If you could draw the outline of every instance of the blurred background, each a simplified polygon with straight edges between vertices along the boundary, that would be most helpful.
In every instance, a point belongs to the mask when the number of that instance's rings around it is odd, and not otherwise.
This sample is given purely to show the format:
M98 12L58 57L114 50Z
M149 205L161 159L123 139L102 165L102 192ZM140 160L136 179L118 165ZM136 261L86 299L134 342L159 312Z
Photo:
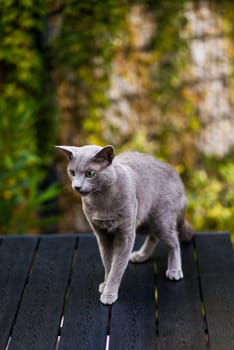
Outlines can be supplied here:
M136 150L148 153L173 165L184 181L189 202L186 216L196 230L229 231L234 235L234 69L234 2L230 0L215 1L181 0L104 0L0 0L0 155L0 234L67 232L86 232L90 230L82 213L80 199L71 189L66 173L66 158L54 149L54 145L113 144L117 153L126 150Z

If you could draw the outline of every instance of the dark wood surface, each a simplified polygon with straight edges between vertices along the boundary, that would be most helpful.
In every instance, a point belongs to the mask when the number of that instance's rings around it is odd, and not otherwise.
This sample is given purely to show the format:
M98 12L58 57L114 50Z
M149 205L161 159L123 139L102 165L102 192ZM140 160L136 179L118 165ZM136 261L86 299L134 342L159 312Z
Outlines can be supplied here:
M21 237L14 237L2 240L0 248L0 349L5 349L7 343L15 321L25 285L29 274L32 260L35 253L37 240L33 238Z
M71 284L68 296L67 305L64 316L64 324L61 331L61 339L59 349L61 350L90 349L105 349L107 329L109 312L107 307L101 304L99 300L100 296L98 292L98 287L104 276L104 270L102 266L96 240L91 236L79 238L77 255L72 276Z
M112 306L103 306L99 301L98 285L103 279L104 272L95 237L91 235L43 235L39 237L16 236L12 237L0 237L0 350L107 350L152 350L201 350L205 349L220 350L234 350L234 265L233 250L228 233L201 233L196 235L192 242L181 244L184 276L182 281L168 281L165 277L168 249L165 245L160 243L156 250L154 259L142 264L129 264L121 285L118 301ZM136 245L141 245L143 238L137 236Z
M154 296L155 290L155 279L152 262L149 261L143 264L130 264L122 281L119 297L120 300L124 300L124 302L116 303L112 306L110 330L110 350L128 349L143 350L141 349L155 350L155 336L156 332L155 313L155 300ZM138 237L138 241L136 244L142 241L142 237Z
M196 265L193 256L193 247L191 243L184 243L182 246L182 255L184 279L179 281L168 281L165 277L165 273L167 266L167 260L168 248L161 243L156 250L156 258L158 269L157 287L158 291L158 314L159 324L160 350L173 349L197 349L202 350L206 348L204 332L204 323L201 310L201 303Z
M217 350L234 349L234 262L233 249L228 234L216 235L211 238L209 234L195 237L196 246L198 258L198 265L201 279L202 291L202 297L204 304L207 322L209 340L211 348Z
M75 238L55 237L41 238L27 287L25 288L24 295L13 330L11 341L9 346L9 350L17 349L22 350L42 349L47 350L54 349L57 339L57 335L65 296L69 273L71 265L75 242Z

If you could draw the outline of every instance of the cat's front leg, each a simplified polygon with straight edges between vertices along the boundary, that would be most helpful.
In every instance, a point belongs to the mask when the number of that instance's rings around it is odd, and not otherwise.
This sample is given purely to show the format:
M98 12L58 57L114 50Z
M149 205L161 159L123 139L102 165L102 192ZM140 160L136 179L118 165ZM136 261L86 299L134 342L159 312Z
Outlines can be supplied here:
M118 296L119 287L124 273L128 264L129 258L134 244L135 236L135 230L130 231L124 234L117 232L114 238L113 253L112 259L111 268L107 277L104 288L102 295L101 293L100 301L104 304L113 304L117 300Z
M96 235L100 253L101 259L104 267L105 273L105 277L103 282L99 284L99 292L102 293L105 287L107 278L111 268L112 259L113 251L113 237L105 232L101 231L96 231L95 233Z

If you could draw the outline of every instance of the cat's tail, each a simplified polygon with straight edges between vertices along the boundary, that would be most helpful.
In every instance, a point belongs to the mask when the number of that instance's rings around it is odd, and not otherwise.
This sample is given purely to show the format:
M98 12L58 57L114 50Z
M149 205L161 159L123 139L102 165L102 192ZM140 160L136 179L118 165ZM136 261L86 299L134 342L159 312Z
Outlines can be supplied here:
M180 235L179 236L181 241L187 241L191 240L194 233L194 231L191 225L184 219L182 219L178 224L178 230Z

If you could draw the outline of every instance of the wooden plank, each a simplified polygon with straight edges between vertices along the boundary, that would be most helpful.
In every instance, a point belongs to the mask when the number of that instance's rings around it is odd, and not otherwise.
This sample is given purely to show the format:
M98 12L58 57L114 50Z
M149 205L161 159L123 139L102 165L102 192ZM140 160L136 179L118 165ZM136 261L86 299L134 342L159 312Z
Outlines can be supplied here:
M202 292L204 300L208 330L209 342L212 350L221 350L234 349L234 266L233 249L230 240L229 235L220 233L221 234L201 234L196 236L195 240L197 249L199 269L200 269Z
M13 330L12 337L8 350L31 350L38 349L49 350L54 349L56 342L65 295L75 246L75 237L63 237L50 235L52 236L42 236L38 252L33 266L32 273L27 286L15 326Z
M217 275L225 272L229 273L233 275L233 250L229 234L227 233L200 233L195 236L195 244L197 249L199 266L201 274L213 274Z
M75 264L66 308L64 318L64 324L61 333L61 339L59 347L59 350L71 350L75 349L90 350L101 350L105 349L106 337L108 321L108 307L101 304L99 300L100 296L98 289L99 283L103 281L104 273L95 237L91 235L80 236L79 240L77 258Z
M0 248L0 349L5 349L7 344L11 329L13 325L15 317L17 313L23 291L27 278L37 242L37 238L33 238L18 236L20 237L11 237L3 238Z
M182 261L183 265L184 279L180 281L169 281L165 276L165 272L167 268L167 262L168 248L165 244L160 243L156 250L157 262L157 274L159 329L160 350L183 349L200 349L198 350L206 349L205 340L205 334L199 290L196 267L193 255L193 246L192 241L188 243L183 243L181 247L182 253Z
M155 291L153 265L152 261L145 262L147 263L135 264L129 263L128 267L126 271L120 288L119 299L112 307L110 337L110 350L128 349L141 350L145 349L150 350L155 350L156 344L156 331L155 308L155 302L154 293ZM140 242L142 242L142 237L137 237L136 244L138 247Z

